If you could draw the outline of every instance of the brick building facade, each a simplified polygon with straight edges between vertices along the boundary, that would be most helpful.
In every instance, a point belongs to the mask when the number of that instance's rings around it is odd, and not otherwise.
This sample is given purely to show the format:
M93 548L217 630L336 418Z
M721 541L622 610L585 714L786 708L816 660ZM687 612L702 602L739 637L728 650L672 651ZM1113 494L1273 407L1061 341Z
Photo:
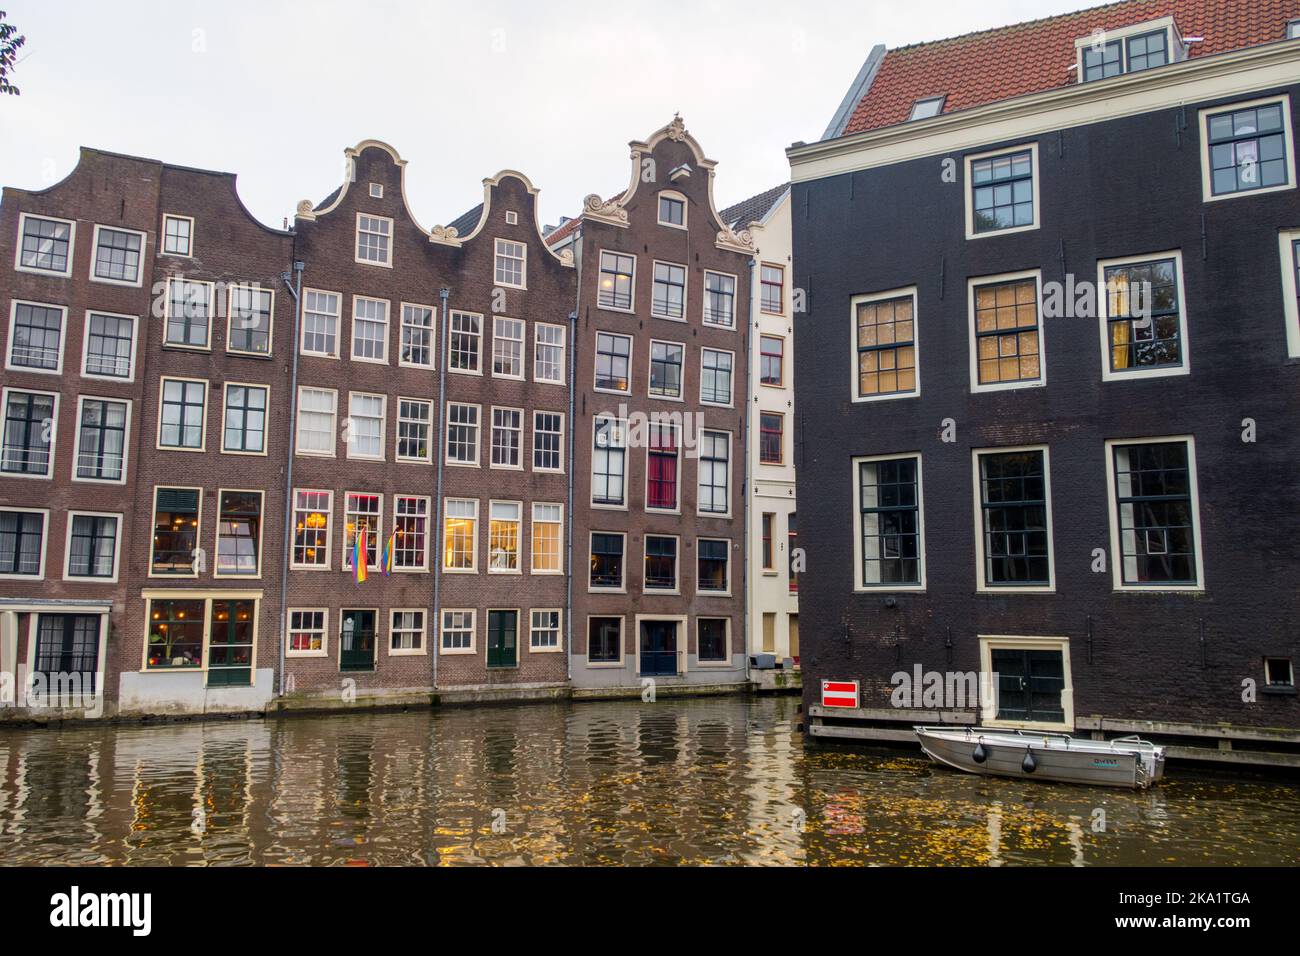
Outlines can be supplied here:
M985 725L1107 734L1160 732L1204 740L1231 726L1223 749L1257 749L1296 737L1300 714L1294 679L1297 546L1295 407L1300 336L1296 291L1300 230L1293 123L1300 41L1288 38L1286 4L1226 22L1215 3L1124 3L889 53L873 66L876 85L853 90L826 140L792 148L796 284L810 295L805 334L824 346L798 354L800 524L810 561L803 579L805 702L816 709L822 680L860 682L859 720L916 722L958 712ZM999 676L976 696L926 698L909 681L916 674ZM1075 57L1081 74L1071 81L1035 68ZM1005 60L1014 68L975 77L972 65Z
M0 350L4 351L4 467L0 469L0 671L11 676L6 716L242 713L355 700L406 702L439 692L521 697L561 693L587 639L588 617L617 614L680 626L659 650L673 667L635 668L639 645L624 631L628 671L610 684L634 684L642 671L671 682L737 685L744 680L743 504L749 245L719 221L712 203L712 165L677 120L637 148L660 172L615 209L590 208L581 221L584 243L557 250L541 234L535 186L513 170L484 181L484 202L447 226L421 227L406 202L403 161L389 145L369 140L346 152L347 180L321 203L299 202L292 230L267 229L240 204L233 176L86 149L71 176L45 191L5 190L0 210ZM710 444L708 506L700 507L695 432L665 430L655 494L673 501L649 514L646 449L627 449L623 513L592 507L592 421L615 397L631 410L688 412ZM593 530L625 534L627 587L619 596L587 593ZM609 312L595 306L602 247L642 259L628 306ZM602 392L595 380L598 329L630 336L629 394ZM672 555L651 548L676 585L642 593L644 534L675 542ZM653 299L657 259L674 265L667 319ZM700 401L702 360L726 353L728 369L710 368L717 402ZM66 686L42 697L28 689L71 676L93 693L74 699ZM698 590L698 540L706 539L715 594ZM647 396L651 340L674 346L655 360L656 400ZM674 214L690 220L660 225L661 186ZM364 542L365 580L352 566ZM705 660L699 660L699 621L705 620Z

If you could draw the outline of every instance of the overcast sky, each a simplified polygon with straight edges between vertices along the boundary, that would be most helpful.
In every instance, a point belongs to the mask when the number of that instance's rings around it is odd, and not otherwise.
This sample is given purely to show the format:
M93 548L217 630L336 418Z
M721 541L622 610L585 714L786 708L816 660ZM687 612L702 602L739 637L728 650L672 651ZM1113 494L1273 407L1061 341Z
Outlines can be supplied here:
M340 183L344 149L368 137L388 141L408 161L407 188L412 211L424 228L449 222L482 199L482 179L504 168L519 168L541 189L541 217L548 223L578 212L583 195L616 193L629 179L627 142L648 136L679 112L710 158L718 162L715 196L719 209L789 178L784 149L795 140L818 140L873 43L896 47L1096 5L1085 0L912 0L874 2L657 0L653 3L503 0L296 0L118 0L0 0L27 40L14 80L22 95L0 99L0 184L39 189L68 175L83 145L238 174L242 200L262 221L278 227L300 199L320 200Z

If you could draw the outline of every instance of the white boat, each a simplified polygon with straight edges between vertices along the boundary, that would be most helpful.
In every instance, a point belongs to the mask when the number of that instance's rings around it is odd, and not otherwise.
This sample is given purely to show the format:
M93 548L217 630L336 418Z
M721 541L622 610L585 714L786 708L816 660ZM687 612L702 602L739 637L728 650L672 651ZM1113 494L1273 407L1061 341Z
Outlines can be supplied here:
M937 727L915 726L915 730L924 752L934 761L970 773L1059 782L1146 789L1164 776L1165 749L1135 736L1106 741L1078 740L1064 734L971 727Z

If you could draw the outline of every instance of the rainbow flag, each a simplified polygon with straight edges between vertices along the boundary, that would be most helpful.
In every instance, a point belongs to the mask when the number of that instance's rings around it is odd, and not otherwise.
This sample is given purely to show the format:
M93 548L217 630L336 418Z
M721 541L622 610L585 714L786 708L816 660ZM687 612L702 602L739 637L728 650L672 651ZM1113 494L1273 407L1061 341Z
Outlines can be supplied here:
M396 532L395 530L388 540L384 547L381 560L381 567L384 575L389 576L394 568L396 537Z
M367 580L368 574L366 531L365 525L359 525L354 541L353 561L356 583L363 583Z

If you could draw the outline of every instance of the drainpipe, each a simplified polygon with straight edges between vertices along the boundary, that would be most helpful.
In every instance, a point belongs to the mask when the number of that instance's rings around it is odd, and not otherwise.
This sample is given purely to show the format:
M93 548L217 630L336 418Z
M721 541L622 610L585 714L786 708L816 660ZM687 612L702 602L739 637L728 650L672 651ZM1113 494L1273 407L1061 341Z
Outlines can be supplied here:
M437 443L435 447L436 475L436 511L437 519L433 549L434 567L433 604L434 626L431 630L435 641L433 652L432 678L434 691L437 687L438 662L441 646L441 617L440 594L443 560L443 527L444 519L443 484L445 460L442 429L445 416L445 396L446 372L449 355L448 311L449 289L444 287L439 290L441 320L442 361L438 364L438 422L435 432Z
M749 260L746 353L746 411L744 425L744 543L742 567L742 589L744 597L744 653L746 682L751 681L750 629L752 625L750 609L752 580L750 564L752 557L752 515L751 500L754 492L751 487L752 417L754 398L751 394L753 374L752 361L752 348L756 321L753 317L755 268L756 259Z
M575 407L576 333L578 313L576 309L569 313L568 381L567 486L567 537L566 626L566 671L568 681L572 681L573 612L574 548L574 499Z
M290 412L289 424L290 432L285 483L284 510L284 547L282 558L280 589L281 631L279 638L278 677L278 696L283 697L285 693L286 644L289 627L289 617L287 595L287 576L292 557L293 537L293 475L295 452L295 433L298 407L297 398L297 385L299 365L300 333L302 323L301 304L302 275L305 267L304 260L295 259L292 265L293 277L287 272L281 274L281 278L295 302L295 316L291 365Z

